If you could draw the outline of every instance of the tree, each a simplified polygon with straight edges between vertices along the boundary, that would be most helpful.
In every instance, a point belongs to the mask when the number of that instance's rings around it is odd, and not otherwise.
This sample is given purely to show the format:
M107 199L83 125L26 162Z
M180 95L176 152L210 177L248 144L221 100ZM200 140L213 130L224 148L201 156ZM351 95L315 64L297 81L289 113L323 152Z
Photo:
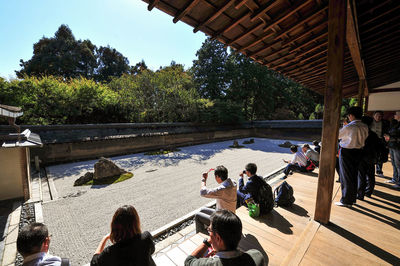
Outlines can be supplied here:
M104 47L100 46L96 51L97 65L96 72L95 76L97 81L105 81L109 82L113 77L118 77L125 73L129 73L130 68L128 59L115 49L108 46Z
M23 78L25 75L38 77L48 75L60 76L66 78L70 78L82 76L88 77L90 78L93 73L96 66L95 51L95 46L89 40L81 41L82 40L77 41L73 35L71 29L66 25L61 25L56 32L54 37L50 38L44 37L34 44L34 49L32 58L27 61L20 60L21 70L16 72L18 78Z
M27 61L20 60L21 70L16 72L18 78L22 78L26 75L35 77L48 76L50 75L65 78L76 78L81 76L90 79L94 79L97 81L109 81L114 77L118 77L125 73L129 73L130 68L128 59L115 49L108 46L98 48L89 40L76 40L70 28L66 25L61 25L56 32L54 37L50 38L44 37L34 44L34 49L32 58ZM146 67L143 61L141 68Z
M227 86L225 77L226 63L228 56L227 50L224 45L216 40L212 40L211 38L207 38L200 49L197 51L196 55L198 59L193 61L193 65L191 70L194 76L194 80L199 93L203 97L210 99L216 99L224 96Z
M269 69L238 53L231 53L228 57L226 75L228 79L229 88L227 89L226 98L234 101L242 106L245 118L249 120L264 119L270 118L271 114L274 110L274 101L273 94L276 89L275 86L273 73Z
M143 61L137 63L135 66L131 66L130 71L130 72L132 75L136 75L139 74L145 70L149 69L148 68L144 60L141 60Z

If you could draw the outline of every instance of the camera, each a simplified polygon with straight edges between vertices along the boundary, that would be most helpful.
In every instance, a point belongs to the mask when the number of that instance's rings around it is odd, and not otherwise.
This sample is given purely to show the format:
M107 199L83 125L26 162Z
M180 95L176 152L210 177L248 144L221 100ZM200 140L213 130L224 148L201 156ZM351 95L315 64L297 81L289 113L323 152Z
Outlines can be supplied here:
M243 170L243 174L247 173L246 172L246 170Z

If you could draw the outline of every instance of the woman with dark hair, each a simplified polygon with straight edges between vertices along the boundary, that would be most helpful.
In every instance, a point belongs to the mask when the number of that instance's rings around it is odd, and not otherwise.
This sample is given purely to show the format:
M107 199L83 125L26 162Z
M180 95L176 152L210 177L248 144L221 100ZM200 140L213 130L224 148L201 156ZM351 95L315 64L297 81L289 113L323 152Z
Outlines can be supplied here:
M91 260L91 265L155 265L150 254L154 254L155 248L151 234L147 231L141 233L139 216L135 208L129 205L125 205L119 208L118 208L113 217L111 224L111 233L104 236ZM109 239L113 245L109 246L105 248L106 243Z

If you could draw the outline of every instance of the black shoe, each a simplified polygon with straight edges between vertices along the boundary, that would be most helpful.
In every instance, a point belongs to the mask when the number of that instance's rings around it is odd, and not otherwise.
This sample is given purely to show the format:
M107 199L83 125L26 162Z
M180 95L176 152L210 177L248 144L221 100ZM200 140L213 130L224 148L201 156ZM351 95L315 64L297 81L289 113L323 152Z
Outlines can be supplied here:
M286 175L281 178L283 180L287 178L287 175Z
M364 201L364 197L358 196L357 195L357 199L363 201Z
M293 175L293 171L291 171L290 170L289 175Z
M336 182L340 183L340 179L337 179Z

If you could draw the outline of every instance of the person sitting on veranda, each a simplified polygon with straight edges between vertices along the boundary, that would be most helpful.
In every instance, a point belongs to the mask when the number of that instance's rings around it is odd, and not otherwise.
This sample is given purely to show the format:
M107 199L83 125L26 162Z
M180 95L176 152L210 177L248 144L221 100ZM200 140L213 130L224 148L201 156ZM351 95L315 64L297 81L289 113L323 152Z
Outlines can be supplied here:
M312 161L316 166L319 166L319 160L320 154L314 150L310 148L309 144L305 144L302 146L302 150L306 157Z
M319 153L320 153L321 149L321 146L320 146L318 141L316 140L313 141L314 149L315 151Z
M218 266L229 265L252 266L262 266L266 265L264 257L260 251L253 249L243 252L238 249L238 245L241 239L242 233L242 224L240 218L232 212L227 210L219 210L211 215L211 223L208 229L209 233L209 237L202 242L185 260L185 266ZM209 248L213 249L208 253Z
M140 220L136 210L133 206L125 205L116 210L111 223L111 232L103 237L95 253L92 258L90 265L141 265L146 266L155 264L151 256L155 250L155 246L151 234L147 231L141 233ZM113 245L109 246L105 248L106 243L109 239Z
M48 254L50 243L50 235L49 237L47 226L42 223L32 223L23 227L19 233L17 239L17 249L24 259L23 266L42 266L46 265L51 266L65 266L70 265L68 259L62 259L59 257Z
M240 177L238 181L239 184L237 192L237 202L236 207L238 208L241 206L247 206L246 200L252 198L258 203L257 201L260 197L259 195L260 191L260 187L264 182L262 177L257 175L257 165L253 163L249 163L245 166L245 170L239 174ZM243 178L245 173L248 177L248 180L245 185Z
M200 195L203 197L216 199L216 210L211 208L204 207L195 215L196 233L201 232L205 234L209 234L206 229L210 224L210 218L211 214L218 210L225 209L234 212L236 211L236 192L237 186L235 181L228 177L228 171L226 167L220 165L215 168L214 172L215 180L220 185L213 189L207 188L206 183L208 176L207 172L202 174L202 179L201 184Z
M289 148L293 154L293 159L289 161L285 160L283 160L287 165L285 169L284 170L284 177L281 179L286 179L289 174L291 171L306 172L307 172L306 165L307 167L307 159L305 155L301 150L299 151L297 146L293 145Z

